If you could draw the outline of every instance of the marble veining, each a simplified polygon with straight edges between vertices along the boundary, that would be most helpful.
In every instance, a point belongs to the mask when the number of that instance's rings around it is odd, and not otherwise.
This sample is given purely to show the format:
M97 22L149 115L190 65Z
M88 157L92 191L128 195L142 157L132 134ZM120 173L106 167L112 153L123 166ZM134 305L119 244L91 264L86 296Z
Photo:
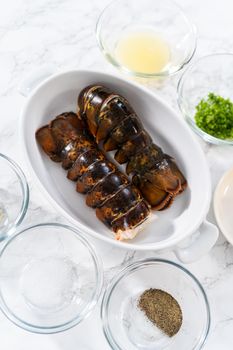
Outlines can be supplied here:
M50 205L38 190L30 177L25 163L23 154L19 151L21 142L18 130L19 113L26 99L18 93L18 87L23 78L34 70L45 64L53 65L58 70L77 68L88 68L120 74L107 63L98 49L95 37L95 24L100 12L110 0L88 0L84 1L76 0L1 0L0 25L0 104L1 108L0 141L0 152L4 153L13 158L24 170L28 180L30 189L30 203L28 212L22 226L48 221L65 222L60 216ZM199 261L187 267L198 277L203 284L209 297L212 313L212 325L210 335L204 349L209 350L233 350L233 304L232 300L233 288L233 247L220 236L219 241L211 252ZM53 335L42 336L28 333L16 327L0 312L1 334L0 348L4 350L42 350L59 350L63 349L76 350L108 350L109 347L103 336L98 306L92 315L80 325L64 333ZM233 52L233 31L232 20L233 2L229 0L216 1L208 0L177 0L198 28L198 47L194 59L208 53L219 52ZM103 260L105 271L105 285L125 265L138 259L159 255L152 251L148 253L124 251L92 239ZM223 173L233 165L233 151L231 147L223 147L211 146L198 139L206 155L211 172L213 189ZM150 81L144 81L144 84L168 101L172 107L178 111L176 100L176 90L177 82L181 73L179 73L157 87ZM172 253L164 253L158 256L177 260ZM212 206L208 215L210 221L215 222Z

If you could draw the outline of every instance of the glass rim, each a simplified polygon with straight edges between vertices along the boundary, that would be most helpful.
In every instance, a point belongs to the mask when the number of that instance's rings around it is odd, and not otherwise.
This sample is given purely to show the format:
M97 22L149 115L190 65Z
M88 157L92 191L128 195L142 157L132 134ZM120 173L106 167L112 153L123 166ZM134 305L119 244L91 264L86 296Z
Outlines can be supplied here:
M27 212L29 204L29 188L26 177L23 171L17 163L13 160L4 154L0 153L0 158L2 158L14 172L16 175L19 181L22 192L22 200L21 207L17 216L15 220L12 224L8 231L4 232L3 239L11 235L22 222Z
M12 322L17 326L28 331L33 333L46 334L50 334L62 332L71 328L77 325L82 321L87 318L92 311L96 305L98 301L102 291L103 281L103 266L100 257L96 254L95 250L92 245L84 236L82 232L78 229L65 224L51 222L45 223L37 224L24 228L13 236L8 239L3 247L0 252L0 259L1 259L8 246L19 236L24 233L31 230L35 229L39 227L61 227L73 233L76 237L84 246L87 249L91 256L96 274L96 279L95 288L90 301L86 303L78 315L74 317L70 320L61 324L54 326L42 326L34 325L20 318L14 314L13 310L9 309L3 297L0 289L0 308L4 315Z
M202 56L197 59L189 65L182 74L180 78L179 79L177 86L177 103L180 110L182 114L187 122L191 127L193 131L205 141L216 145L223 145L227 146L228 145L232 146L233 144L233 138L232 140L222 139L215 137L207 133L203 130L199 128L193 120L191 116L184 110L182 102L182 96L181 98L183 86L185 82L188 77L191 70L198 64L206 59L210 59L214 57L222 56L229 57L233 58L233 52L216 52L218 53L214 53Z
M205 344L210 330L211 320L211 315L209 302L205 291L202 285L198 279L187 269L181 265L177 263L170 260L157 258L148 258L139 260L130 264L124 268L116 275L112 279L104 293L101 305L101 312L102 326L105 337L108 343L112 349L117 350L125 350L118 345L110 329L108 321L108 313L109 303L113 292L118 283L126 277L130 273L138 270L146 266L154 265L158 263L169 265L179 269L185 274L192 279L192 280L197 286L199 290L205 305L207 321L206 319L205 327L202 331L202 333L194 347L192 350L198 350L202 349Z
M171 0L165 0L172 4L176 7L178 11L182 16L189 28L190 33L192 33L193 37L193 42L192 47L188 55L184 59L183 61L175 70L171 71L168 70L160 72L154 73L144 73L132 70L131 70L120 64L118 60L116 60L112 54L106 50L101 37L102 19L106 11L114 4L123 0L112 0L109 4L104 7L99 16L96 23L95 31L98 45L108 62L110 63L121 71L133 77L146 78L166 77L171 76L182 70L191 60L196 52L197 44L197 27L192 23L179 5L175 1ZM127 3L129 1L125 0Z

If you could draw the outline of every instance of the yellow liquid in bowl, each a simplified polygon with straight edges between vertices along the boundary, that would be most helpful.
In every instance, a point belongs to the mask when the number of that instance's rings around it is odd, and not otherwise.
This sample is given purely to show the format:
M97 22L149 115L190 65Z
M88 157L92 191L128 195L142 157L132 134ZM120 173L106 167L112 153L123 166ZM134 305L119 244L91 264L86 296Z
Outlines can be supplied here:
M150 74L162 72L166 67L170 60L170 50L168 44L159 36L151 31L146 31L142 32L134 32L128 33L121 37L118 42L116 46L116 57L119 63L131 71L142 73Z

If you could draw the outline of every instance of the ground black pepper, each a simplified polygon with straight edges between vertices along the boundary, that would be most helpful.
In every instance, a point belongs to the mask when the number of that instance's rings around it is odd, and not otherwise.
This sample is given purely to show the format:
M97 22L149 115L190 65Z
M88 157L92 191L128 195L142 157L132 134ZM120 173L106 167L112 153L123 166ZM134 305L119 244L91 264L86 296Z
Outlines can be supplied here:
M168 293L162 290L158 289L154 289L150 288L152 289L145 290L140 297L138 302L138 306L145 314L149 320L153 323L166 334L170 337L174 336L179 330L182 324L182 311L177 301Z

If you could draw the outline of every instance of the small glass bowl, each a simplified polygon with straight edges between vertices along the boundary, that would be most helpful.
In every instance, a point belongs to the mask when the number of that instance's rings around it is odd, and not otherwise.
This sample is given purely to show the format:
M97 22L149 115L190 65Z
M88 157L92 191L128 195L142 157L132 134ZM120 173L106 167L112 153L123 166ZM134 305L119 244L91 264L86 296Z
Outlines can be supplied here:
M0 153L0 167L1 171L0 182L0 241L13 234L18 226L22 221L26 213L28 208L29 196L29 191L26 179L24 174L18 165L12 160L6 156Z
M102 266L92 247L78 230L65 225L53 223L32 226L23 230L9 240L4 247L0 256L0 307L4 314L15 324L26 330L37 333L55 333L66 330L80 323L92 310L96 304L100 295L102 286Z
M205 56L192 63L183 73L178 84L178 105L187 122L193 130L196 133L206 141L218 145L233 145L233 140L226 140L214 137L200 129L196 124L194 117L195 117L196 107L199 103L201 99L206 98L210 92L223 97L228 98L233 101L233 76L232 72L233 62L233 54L229 53L218 53Z
M110 63L122 71L134 76L147 78L160 77L166 77L182 69L191 59L194 54L196 47L196 30L179 7L173 2L169 0L114 0L104 9L99 18L96 27L96 35L101 50ZM133 71L122 65L116 57L116 46L123 33L136 30L137 31L151 30L157 34L167 43L170 49L170 63L161 72L155 73L146 73Z
M170 261L159 259L147 259L133 263L121 271L118 275L114 277L109 286L105 292L102 304L101 311L104 332L105 336L113 350L174 350L181 349L196 350L202 348L206 340L209 331L210 323L210 313L209 304L205 293L199 281L187 270L181 266ZM137 305L140 296L146 289L154 288L163 290L171 294L178 302L181 307L183 315L183 322L181 328L177 334L170 338L163 333L146 318Z

